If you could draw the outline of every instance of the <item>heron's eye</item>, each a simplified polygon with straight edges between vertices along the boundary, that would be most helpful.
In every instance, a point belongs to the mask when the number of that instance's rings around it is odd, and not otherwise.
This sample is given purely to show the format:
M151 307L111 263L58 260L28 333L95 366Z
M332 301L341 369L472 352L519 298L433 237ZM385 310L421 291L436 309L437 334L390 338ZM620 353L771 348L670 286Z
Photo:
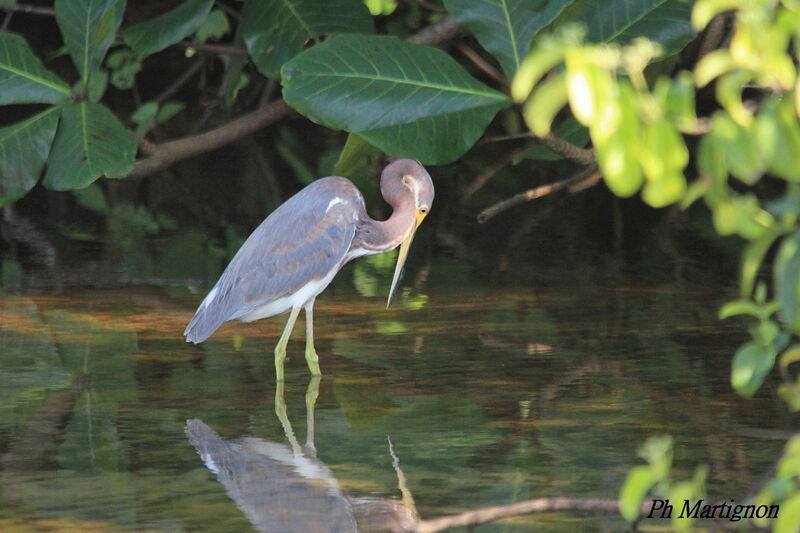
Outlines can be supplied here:
M420 213L425 214L428 212L428 208L426 207L422 207L419 209Z

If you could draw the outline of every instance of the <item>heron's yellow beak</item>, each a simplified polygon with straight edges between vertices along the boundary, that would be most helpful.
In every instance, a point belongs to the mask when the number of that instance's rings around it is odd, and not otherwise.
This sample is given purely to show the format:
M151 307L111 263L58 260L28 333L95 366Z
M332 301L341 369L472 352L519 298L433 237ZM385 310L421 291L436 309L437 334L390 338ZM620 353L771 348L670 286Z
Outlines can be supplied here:
M415 233L417 229L427 214L417 210L413 227L406 238L400 244L398 257L388 298L386 307L388 308L396 292L398 282L401 276L404 264Z

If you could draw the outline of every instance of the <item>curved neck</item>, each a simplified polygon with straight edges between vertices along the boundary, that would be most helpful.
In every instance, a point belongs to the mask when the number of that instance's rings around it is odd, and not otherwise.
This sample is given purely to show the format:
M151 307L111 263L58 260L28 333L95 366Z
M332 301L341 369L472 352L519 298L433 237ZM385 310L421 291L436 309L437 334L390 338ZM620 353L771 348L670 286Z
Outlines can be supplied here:
M415 209L412 202L403 202L393 210L392 214L386 221L378 221L368 217L362 220L358 228L354 244L358 247L373 253L382 253L396 248L405 238L413 227L415 219Z

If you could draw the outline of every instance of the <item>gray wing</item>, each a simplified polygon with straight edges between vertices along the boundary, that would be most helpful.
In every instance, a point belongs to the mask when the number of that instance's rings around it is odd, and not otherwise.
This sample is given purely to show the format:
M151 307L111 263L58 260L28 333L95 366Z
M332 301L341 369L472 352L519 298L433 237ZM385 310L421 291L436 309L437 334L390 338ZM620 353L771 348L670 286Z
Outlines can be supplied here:
M223 322L241 317L252 311L293 293L311 281L321 279L340 266L351 245L355 232L357 216L364 212L363 198L353 184L344 178L330 177L315 181L288 200L266 218L251 234L236 254L197 311L184 332L188 342L200 343L210 336Z

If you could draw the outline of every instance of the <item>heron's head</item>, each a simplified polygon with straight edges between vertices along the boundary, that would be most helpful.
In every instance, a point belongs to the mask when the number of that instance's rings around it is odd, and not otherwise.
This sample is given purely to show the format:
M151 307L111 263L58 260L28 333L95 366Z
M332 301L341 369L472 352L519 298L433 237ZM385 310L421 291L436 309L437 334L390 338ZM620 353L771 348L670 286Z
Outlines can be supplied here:
M381 175L381 192L385 199L389 203L397 210L413 210L414 215L409 227L403 229L405 236L402 240L388 300L387 308L393 296L415 232L430 210L434 197L434 187L430 176L425 168L417 161L409 159L399 159L386 166Z
M434 197L434 187L430 176L425 168L417 161L409 159L398 159L386 166L381 174L381 191L385 199L396 209L404 207L410 202L420 216L419 221L427 214L432 205Z

